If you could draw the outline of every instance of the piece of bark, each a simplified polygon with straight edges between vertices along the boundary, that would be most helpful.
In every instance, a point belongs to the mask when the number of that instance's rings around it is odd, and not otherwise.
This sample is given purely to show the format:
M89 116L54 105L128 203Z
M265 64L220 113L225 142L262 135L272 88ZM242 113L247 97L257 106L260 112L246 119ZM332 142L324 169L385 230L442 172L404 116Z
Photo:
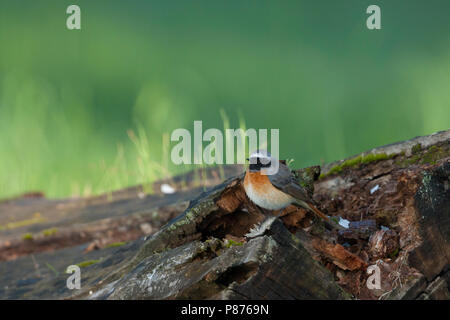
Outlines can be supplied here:
M344 270L348 270L352 271L361 269L367 267L367 265L361 258L345 249L342 245L338 244L332 244L325 241L321 239L315 238L312 242L312 246L319 252L321 252L324 256L332 261L336 265L340 268Z
M410 265L418 269L426 276L429 281L446 269L450 268L450 159L437 167L423 172L421 180L422 184L417 192L415 196L415 203L418 210L417 215L420 222L419 232L422 239L420 246L416 248L410 253L409 258Z

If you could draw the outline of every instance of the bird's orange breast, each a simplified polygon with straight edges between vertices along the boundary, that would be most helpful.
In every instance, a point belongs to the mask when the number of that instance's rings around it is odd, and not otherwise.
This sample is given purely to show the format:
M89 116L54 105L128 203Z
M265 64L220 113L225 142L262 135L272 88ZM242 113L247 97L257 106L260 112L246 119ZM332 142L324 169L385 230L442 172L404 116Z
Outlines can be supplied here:
M255 203L259 206L266 209L272 210L276 210L284 208L293 202L293 198L289 195L281 191L272 185L267 175L264 175L259 172L253 172L247 171L244 180L244 188L248 197Z
M267 190L267 188L274 188L271 183L267 175L263 175L259 172L253 172L247 171L244 181L244 187L245 185L249 186L249 184L251 184L253 188L262 191Z

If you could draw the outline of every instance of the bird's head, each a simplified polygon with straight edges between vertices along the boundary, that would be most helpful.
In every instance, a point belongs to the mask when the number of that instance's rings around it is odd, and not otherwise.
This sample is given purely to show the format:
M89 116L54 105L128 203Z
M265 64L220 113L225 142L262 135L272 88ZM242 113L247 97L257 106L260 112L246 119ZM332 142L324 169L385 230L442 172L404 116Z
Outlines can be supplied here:
M264 168L270 168L272 164L273 161L275 160L268 151L264 150L257 150L251 154L247 160L248 160L250 164L249 167L249 171L252 172L259 172Z

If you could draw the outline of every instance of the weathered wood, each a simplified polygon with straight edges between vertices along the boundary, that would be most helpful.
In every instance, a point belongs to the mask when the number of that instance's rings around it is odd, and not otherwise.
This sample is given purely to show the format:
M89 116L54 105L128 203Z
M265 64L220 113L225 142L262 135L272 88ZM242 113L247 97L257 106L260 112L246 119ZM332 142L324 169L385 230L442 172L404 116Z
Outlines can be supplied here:
M203 192L205 187L217 185L220 180L220 169L212 168L199 173L205 177L201 182L193 180L194 173L190 173L173 178L160 181L153 184L151 194L145 193L143 186L132 187L105 195L86 198L74 198L55 200L44 198L43 194L27 194L17 198L0 201L0 261L15 259L21 256L47 251L62 249L66 247L90 243L92 247L100 248L118 242L129 241L154 233L163 225L186 209L188 202ZM223 171L223 177L234 176L243 170L240 166L224 166ZM173 194L165 195L160 190L160 186L165 183L170 183L177 192Z
M441 165L433 169L427 170L422 173L422 184L415 196L418 217L420 221L420 226L419 230L422 240L421 244L410 253L409 258L410 265L421 271L427 278L430 281L444 270L449 268L450 260L450 161L446 161Z
M271 224L266 224L261 235L250 240L243 246L237 245L226 248L219 239L211 239L206 242L194 241L163 252L151 255L142 261L111 287L107 294L101 291L91 296L92 298L125 299L162 299L166 298L197 299L341 299L346 297L345 291L333 284L332 274L309 256L308 252L289 233L279 220L274 220Z
M361 299L447 299L450 232L449 189L450 131L371 150L349 160L326 165L319 180L317 169L299 171L298 177L309 192L314 192L314 198L320 209L334 219L344 218L350 221L350 229L339 231L318 220L309 212L291 207L279 212L270 212L257 207L248 200L242 187L242 175L237 175L192 199L186 210L152 235L116 248L104 247L85 253L88 242L81 246L21 257L13 261L0 262L0 272L13 274L13 279L0 279L0 297L98 299L332 299L356 298ZM99 261L83 269L83 289L75 294L67 290L62 272L61 256L70 264L92 259ZM126 203L129 216L141 211L144 204L132 199L122 202L105 204L100 201L95 205L105 213L110 210L120 217L120 205ZM376 264L381 269L381 288L372 290L366 287L367 273L365 267ZM45 262L55 265L58 276Z

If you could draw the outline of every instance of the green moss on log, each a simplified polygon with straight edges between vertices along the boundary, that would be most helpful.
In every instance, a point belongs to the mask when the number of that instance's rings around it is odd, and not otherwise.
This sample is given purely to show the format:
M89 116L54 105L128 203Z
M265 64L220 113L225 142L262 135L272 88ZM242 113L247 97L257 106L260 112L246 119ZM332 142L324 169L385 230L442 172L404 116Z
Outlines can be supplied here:
M434 165L437 161L446 157L450 156L450 149L447 149L442 146L438 146L434 145L425 150L418 144L414 146L413 145L411 153L412 153L411 157L399 159L394 163L398 166L402 167L407 167L411 165L429 164Z
M416 154L420 152L422 150L422 146L419 142L418 144L414 145L411 150L412 155L413 154Z
M31 233L27 233L23 235L22 238L22 239L26 241L30 241L33 240L33 235Z
M84 261L77 264L75 264L81 268L87 267L89 266L97 263L101 261L99 260L87 260L89 261Z
M391 154L389 155L385 153L379 153L375 154L371 153L364 156L361 155L344 161L341 163L333 167L325 174L321 174L320 178L324 178L331 175L339 174L347 168L356 168L362 165L366 165L370 163L376 162L393 158L397 156L397 154Z
M107 248L118 247L122 246L126 244L126 242L114 242L116 243L112 243L106 246Z
M58 229L56 228L51 228L49 229L43 230L42 232L44 236L50 236L55 235L58 231Z
M242 246L243 244L243 242L233 241L235 240L229 239L228 239L226 243L226 247L229 248L233 246Z

